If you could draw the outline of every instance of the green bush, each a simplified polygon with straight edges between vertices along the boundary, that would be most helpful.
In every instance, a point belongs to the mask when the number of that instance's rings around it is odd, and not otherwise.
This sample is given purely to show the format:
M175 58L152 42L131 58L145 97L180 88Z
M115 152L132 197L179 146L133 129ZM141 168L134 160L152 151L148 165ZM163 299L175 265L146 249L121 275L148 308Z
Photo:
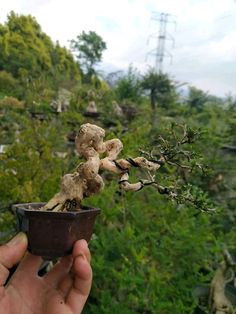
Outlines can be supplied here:
M16 94L17 90L18 81L13 77L11 73L4 71L0 71L0 93L8 95L12 95Z

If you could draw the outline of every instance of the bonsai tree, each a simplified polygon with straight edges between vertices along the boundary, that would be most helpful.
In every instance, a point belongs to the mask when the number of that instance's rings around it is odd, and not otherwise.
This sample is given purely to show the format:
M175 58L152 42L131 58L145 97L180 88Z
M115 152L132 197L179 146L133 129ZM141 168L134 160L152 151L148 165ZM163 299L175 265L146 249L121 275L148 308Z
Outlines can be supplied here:
M170 186L166 187L157 182L155 177L156 171L166 164L179 167L185 170L192 170L195 165L192 161L191 166L181 164L177 157L180 156L182 160L191 160L193 153L183 150L182 145L194 142L197 133L183 126L183 134L180 140L176 139L176 143L172 144L160 137L161 144L158 147L159 153L140 151L141 155L135 158L119 159L117 158L123 148L122 142L118 139L113 139L104 141L105 131L101 127L88 123L82 125L75 140L76 149L79 155L83 157L85 161L79 164L74 173L64 175L61 181L61 189L46 205L41 208L42 210L61 211L76 211L81 209L81 203L84 198L100 192L104 186L104 182L99 172L103 169L117 174L120 188L126 191L138 191L147 185L151 185L155 187L159 193L167 195L178 202L190 202L201 210L205 210L209 209L208 202L198 197L191 195L190 187L186 186L182 191L178 191L178 187ZM146 175L146 179L141 179L134 183L129 182L129 174L132 168L138 168L143 169ZM196 165L201 168L201 165Z

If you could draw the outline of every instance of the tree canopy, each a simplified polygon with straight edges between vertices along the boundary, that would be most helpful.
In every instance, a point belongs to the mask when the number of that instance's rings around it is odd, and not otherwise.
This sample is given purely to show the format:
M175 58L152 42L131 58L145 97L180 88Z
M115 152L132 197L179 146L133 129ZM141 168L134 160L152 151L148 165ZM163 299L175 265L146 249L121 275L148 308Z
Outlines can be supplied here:
M71 54L66 48L60 47L58 43L54 44L48 35L44 33L35 18L29 15L19 15L12 11L8 16L6 23L4 25L0 25L0 71L5 71L12 74L16 78L25 79L36 78L43 73L52 78L56 78L60 77L66 79L77 79L80 77L78 64L73 60L73 56Z
M99 36L96 32L92 31L90 31L87 33L83 31L80 35L77 36L76 40L71 40L71 47L72 51L73 51L88 75L90 76L95 73L95 71L94 66L101 61L103 52L107 47L101 36Z
M149 91L151 106L153 110L155 110L158 104L167 108L169 104L174 101L175 91L175 85L173 81L169 79L168 75L163 73L159 73L154 69L150 69L143 77L143 79L141 85L143 89Z

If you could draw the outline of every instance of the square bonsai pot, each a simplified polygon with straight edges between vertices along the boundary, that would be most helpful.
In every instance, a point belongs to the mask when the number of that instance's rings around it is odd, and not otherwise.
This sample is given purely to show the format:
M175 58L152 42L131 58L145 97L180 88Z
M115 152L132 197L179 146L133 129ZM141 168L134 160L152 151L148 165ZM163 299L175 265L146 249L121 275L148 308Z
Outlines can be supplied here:
M44 211L38 210L46 203L26 203L24 204L17 204L13 205L13 211L15 212L17 219L18 230L26 233L29 241L28 250L33 254L45 257L47 259L51 259L71 254L74 243L80 239L85 239L88 243L91 238L96 217L100 213L100 209L96 208L83 207L80 211L72 211L62 212Z

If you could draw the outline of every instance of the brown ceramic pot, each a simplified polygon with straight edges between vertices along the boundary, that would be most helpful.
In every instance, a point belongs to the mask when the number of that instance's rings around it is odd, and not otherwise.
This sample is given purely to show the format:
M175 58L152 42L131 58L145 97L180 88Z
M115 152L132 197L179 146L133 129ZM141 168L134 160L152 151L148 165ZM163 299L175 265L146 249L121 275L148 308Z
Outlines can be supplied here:
M29 243L28 249L33 254L45 257L51 259L71 254L74 242L80 239L85 239L88 243L91 238L96 217L100 213L100 209L94 208L89 208L85 207L79 211L63 212L41 211L37 209L43 206L46 203L28 203L26 204L19 204L13 205L13 209L16 213L18 226L19 231L23 231L27 234Z

